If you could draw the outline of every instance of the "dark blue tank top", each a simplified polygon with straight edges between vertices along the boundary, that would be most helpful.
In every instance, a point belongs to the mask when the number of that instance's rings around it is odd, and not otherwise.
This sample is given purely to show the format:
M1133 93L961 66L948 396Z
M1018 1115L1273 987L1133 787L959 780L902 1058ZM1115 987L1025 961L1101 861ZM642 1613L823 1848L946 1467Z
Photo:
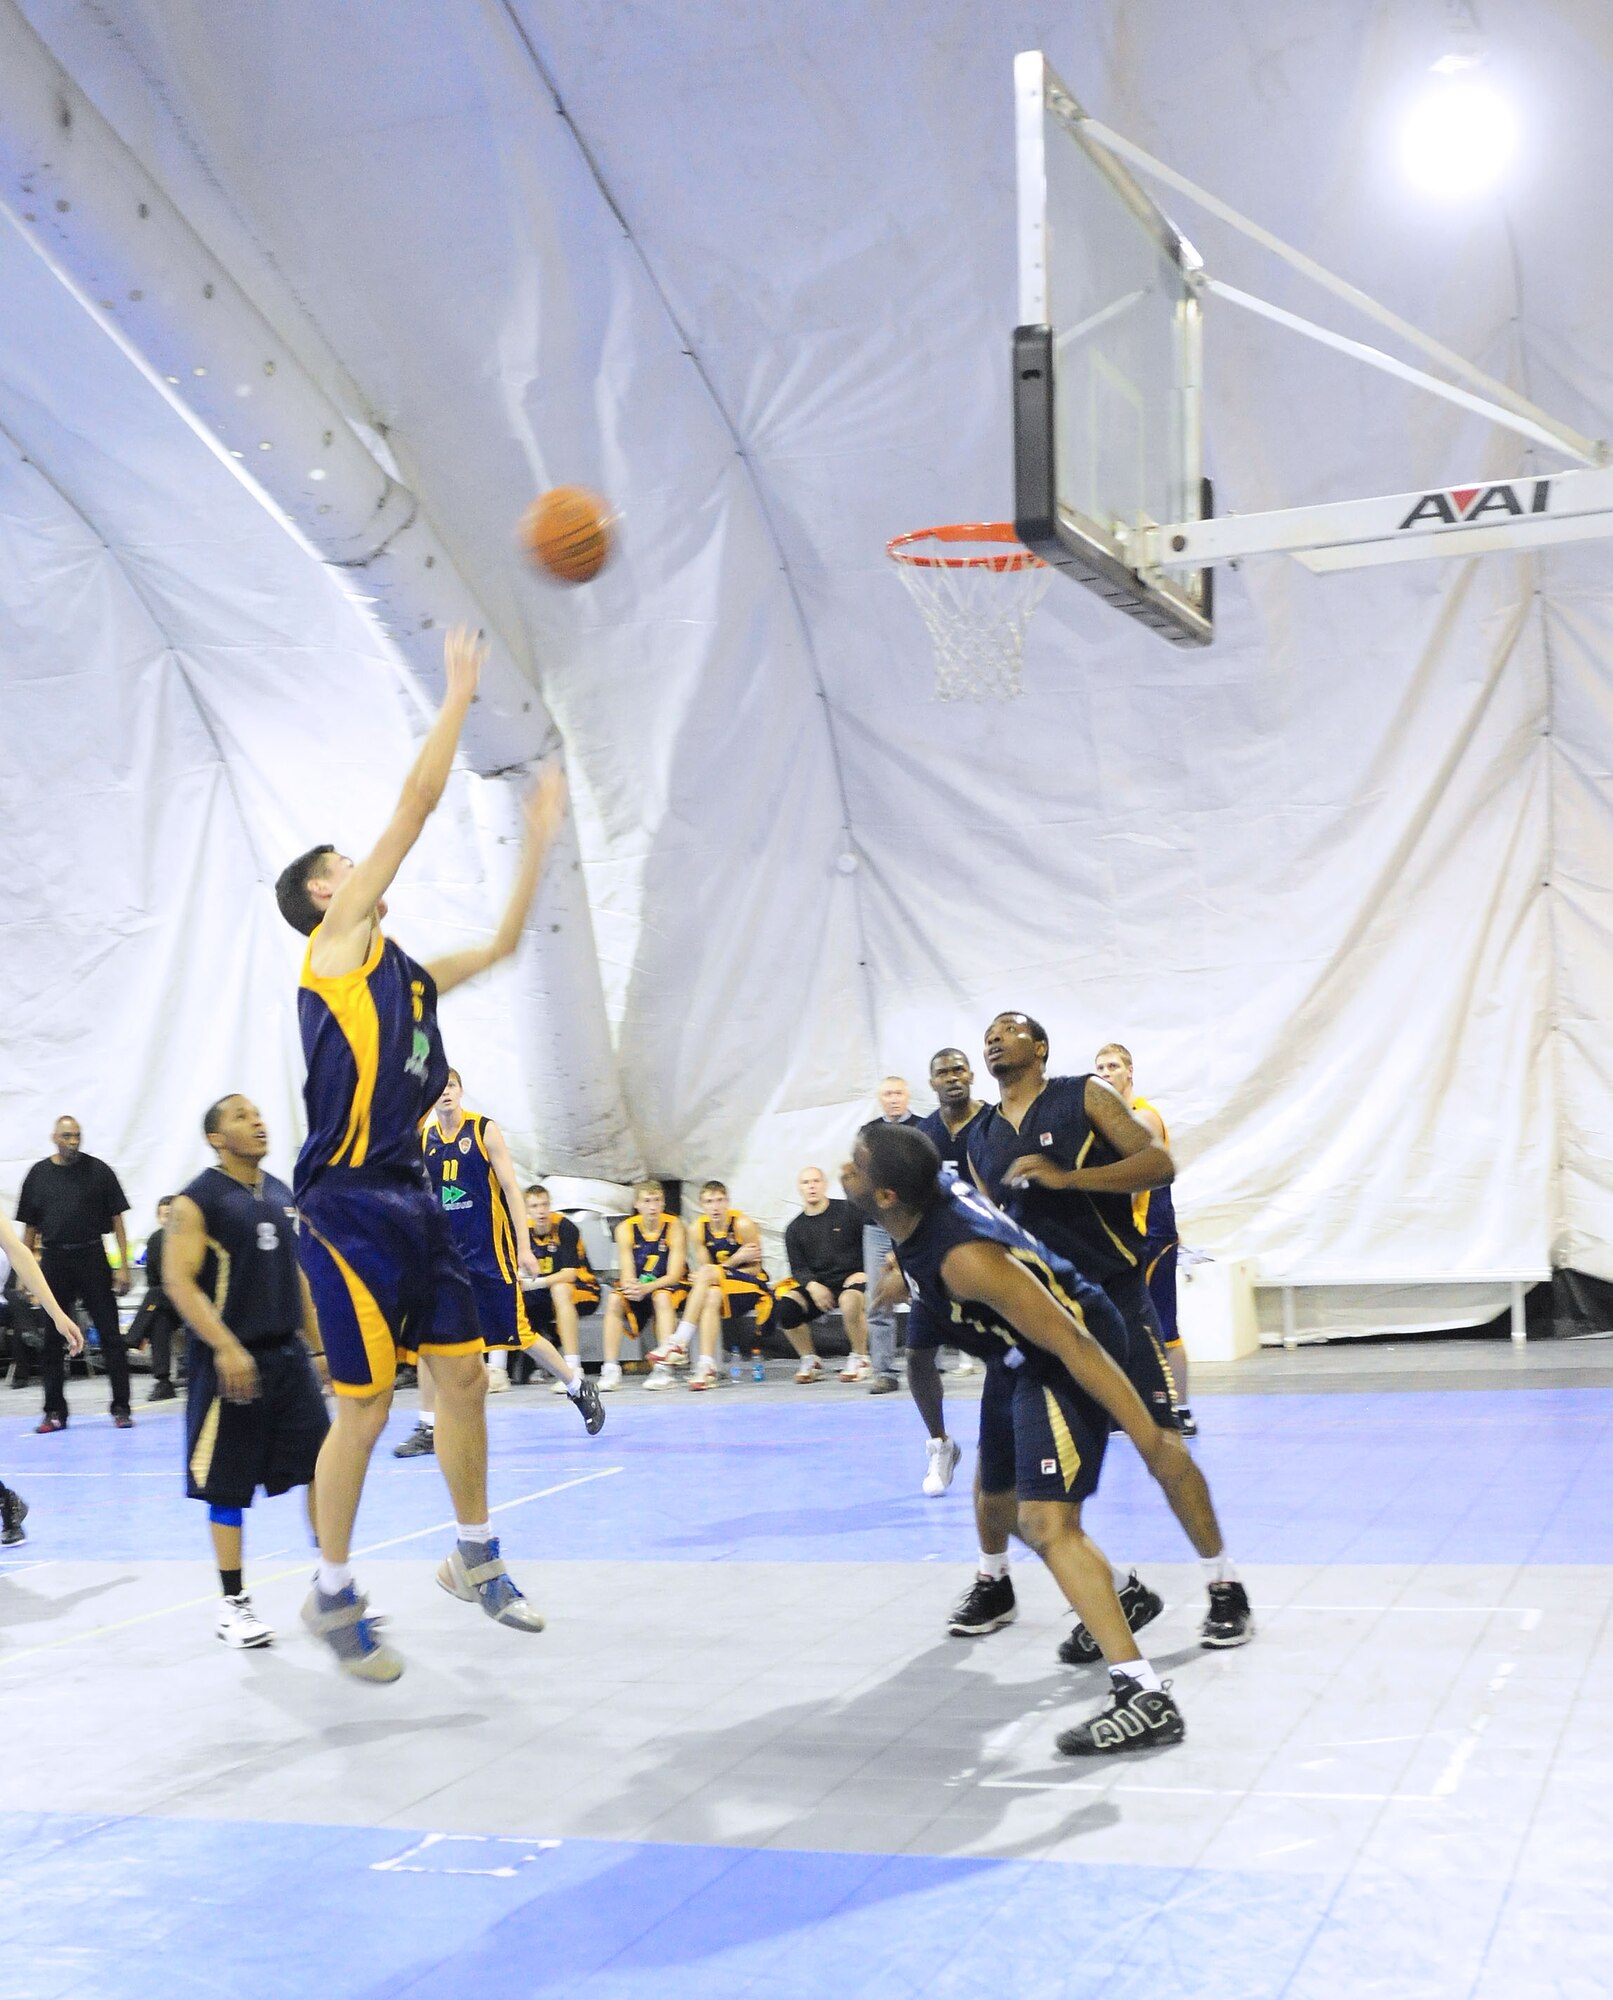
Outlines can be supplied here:
M959 1177L968 1183L971 1178L968 1162L968 1144L970 1135L986 1116L991 1108L983 1104L973 1117L962 1126L956 1134L950 1132L939 1109L920 1120L919 1127L937 1148L944 1166L950 1166Z
M1066 1379L1061 1361L1028 1342L1022 1346L1014 1332L993 1310L977 1302L955 1300L946 1285L941 1266L951 1250L974 1241L999 1244L1034 1276L1085 1327L1087 1306L1101 1300L1091 1330L1096 1338L1110 1327L1113 1317L1104 1294L1020 1224L959 1180L946 1180L940 1196L905 1243L895 1245L895 1255L911 1292L927 1315L946 1329L944 1339L989 1362L1017 1351L1032 1370Z
M448 1220L454 1242L469 1269L513 1283L518 1275L516 1238L501 1184L493 1171L485 1137L486 1115L467 1112L451 1140L445 1136L434 1114L422 1130L422 1150L428 1177Z
M209 1168L181 1191L202 1212L208 1247L196 1280L230 1330L245 1347L279 1340L298 1331L303 1324L303 1305L295 1244L296 1208L291 1189L266 1172L254 1191L217 1168Z
M309 1133L296 1164L295 1185L299 1196L321 1173L354 1171L419 1180L421 1176L420 1125L446 1084L447 1068L436 1017L437 994L431 975L393 941L378 934L369 955L359 969L330 978L312 970L312 940L305 958L298 996L299 1023L307 1070L304 1093Z

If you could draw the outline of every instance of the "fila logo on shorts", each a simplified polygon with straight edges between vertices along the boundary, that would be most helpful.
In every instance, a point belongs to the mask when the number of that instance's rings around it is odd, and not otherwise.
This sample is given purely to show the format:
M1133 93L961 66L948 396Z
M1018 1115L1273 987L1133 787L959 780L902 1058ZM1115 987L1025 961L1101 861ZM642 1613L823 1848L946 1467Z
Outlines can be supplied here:
M1044 1458L1041 1464L1042 1474L1048 1476L1056 1476L1058 1472L1058 1465L1056 1459Z

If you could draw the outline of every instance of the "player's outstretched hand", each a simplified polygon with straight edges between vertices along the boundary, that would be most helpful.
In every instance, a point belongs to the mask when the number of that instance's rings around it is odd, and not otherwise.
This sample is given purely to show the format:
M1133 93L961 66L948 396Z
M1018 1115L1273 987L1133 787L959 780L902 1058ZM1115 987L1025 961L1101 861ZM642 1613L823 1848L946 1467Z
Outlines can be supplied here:
M58 1308L52 1315L54 1325L66 1344L70 1355L76 1357L83 1353L85 1344L82 1330L72 1317Z
M457 626L450 629L444 638L445 698L468 704L477 690L481 671L487 652L487 646L480 633L467 626Z
M568 788L563 767L557 758L547 761L540 770L523 809L528 839L547 848L552 842L567 808Z

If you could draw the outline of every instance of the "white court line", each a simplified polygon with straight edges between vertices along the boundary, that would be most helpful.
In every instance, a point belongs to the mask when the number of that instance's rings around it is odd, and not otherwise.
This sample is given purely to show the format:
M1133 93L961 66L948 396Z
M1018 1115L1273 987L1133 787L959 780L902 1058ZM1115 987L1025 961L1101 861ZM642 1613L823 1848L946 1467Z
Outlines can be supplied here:
M172 1604L110 1624L98 1626L0 1656L0 1670L26 1658L121 1631L179 1612L215 1603L216 1593L211 1593ZM542 1498L626 1471L624 1466L612 1466L577 1477L497 1505L489 1514L498 1514ZM456 1527L453 1519L352 1551L354 1559ZM266 1577L254 1577L254 1585L269 1584L306 1571L308 1558Z
M989 1779L979 1781L978 1789L1117 1793L1247 1800L1269 1799L1306 1802L1358 1802L1382 1805L1406 1803L1422 1805L1444 1803L1442 1795L1430 1794L1276 1789L1263 1787L1228 1788L1086 1781Z

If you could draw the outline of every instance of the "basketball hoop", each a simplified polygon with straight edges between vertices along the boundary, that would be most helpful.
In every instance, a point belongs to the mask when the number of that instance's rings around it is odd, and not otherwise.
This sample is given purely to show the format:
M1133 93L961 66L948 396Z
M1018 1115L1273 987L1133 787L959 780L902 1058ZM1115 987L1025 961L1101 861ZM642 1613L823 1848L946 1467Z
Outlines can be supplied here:
M1010 522L952 524L901 534L887 543L887 552L929 631L935 655L936 700L1010 700L1021 694L1021 661L1026 628L1051 581L1052 568L1020 543Z

